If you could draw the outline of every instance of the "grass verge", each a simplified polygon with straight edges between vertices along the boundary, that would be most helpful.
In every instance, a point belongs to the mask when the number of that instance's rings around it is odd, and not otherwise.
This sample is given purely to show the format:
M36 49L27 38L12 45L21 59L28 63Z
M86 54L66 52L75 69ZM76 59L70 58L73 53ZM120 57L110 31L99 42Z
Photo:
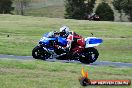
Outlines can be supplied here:
M3 88L83 88L79 83L78 79L81 75L81 70L82 66L81 64L71 63L52 62L48 62L37 60L15 60L4 59L0 59L0 81L1 79L0 86ZM89 78L92 79L128 79L132 80L132 76L131 78L132 73L132 69L130 68L123 68L109 67L105 67L87 66L85 64L84 68L86 72L87 70L89 73ZM131 86L112 86L112 88L131 88ZM111 88L111 86L96 86L96 88ZM95 88L95 86L88 86L88 88Z

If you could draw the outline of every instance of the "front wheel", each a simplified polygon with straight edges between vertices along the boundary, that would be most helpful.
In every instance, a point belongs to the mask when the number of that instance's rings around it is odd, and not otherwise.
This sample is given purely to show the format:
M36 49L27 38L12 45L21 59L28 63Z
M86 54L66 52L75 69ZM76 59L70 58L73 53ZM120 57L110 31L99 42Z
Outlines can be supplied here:
M50 55L47 51L42 48L44 47L38 46L37 46L32 50L32 54L33 58L38 59L44 60L49 58L50 56Z
M92 63L96 61L99 55L98 50L93 47L89 47L91 48L88 48L84 50L84 57L82 57L80 58L80 62L85 63L87 64Z

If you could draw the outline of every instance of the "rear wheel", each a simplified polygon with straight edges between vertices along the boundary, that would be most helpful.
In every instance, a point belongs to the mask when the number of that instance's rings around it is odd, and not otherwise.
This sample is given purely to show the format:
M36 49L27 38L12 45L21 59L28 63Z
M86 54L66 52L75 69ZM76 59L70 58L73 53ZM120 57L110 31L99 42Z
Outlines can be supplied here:
M49 58L50 56L50 55L47 51L43 49L44 48L40 46L36 46L32 51L32 54L33 58L37 59L41 59L44 60Z
M80 59L80 62L85 63L87 64L92 63L96 61L99 55L98 50L93 47L89 48L88 48L84 50L84 58L83 55Z

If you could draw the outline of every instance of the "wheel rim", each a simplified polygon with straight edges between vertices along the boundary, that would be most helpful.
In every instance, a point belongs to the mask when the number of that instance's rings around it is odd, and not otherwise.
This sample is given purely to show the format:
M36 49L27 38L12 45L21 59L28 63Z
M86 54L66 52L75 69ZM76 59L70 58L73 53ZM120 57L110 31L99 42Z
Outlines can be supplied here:
M91 51L90 53L89 51L89 58L93 60L97 59L96 58L96 57L95 53Z

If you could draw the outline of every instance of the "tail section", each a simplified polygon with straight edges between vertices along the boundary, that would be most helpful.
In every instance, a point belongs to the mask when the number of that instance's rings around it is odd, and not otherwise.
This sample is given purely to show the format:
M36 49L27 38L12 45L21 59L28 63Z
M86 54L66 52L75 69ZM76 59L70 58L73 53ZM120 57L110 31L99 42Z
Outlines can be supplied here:
M86 43L85 48L92 47L94 47L99 45L104 41L100 38L92 37L87 37L86 39L85 37L85 41Z

